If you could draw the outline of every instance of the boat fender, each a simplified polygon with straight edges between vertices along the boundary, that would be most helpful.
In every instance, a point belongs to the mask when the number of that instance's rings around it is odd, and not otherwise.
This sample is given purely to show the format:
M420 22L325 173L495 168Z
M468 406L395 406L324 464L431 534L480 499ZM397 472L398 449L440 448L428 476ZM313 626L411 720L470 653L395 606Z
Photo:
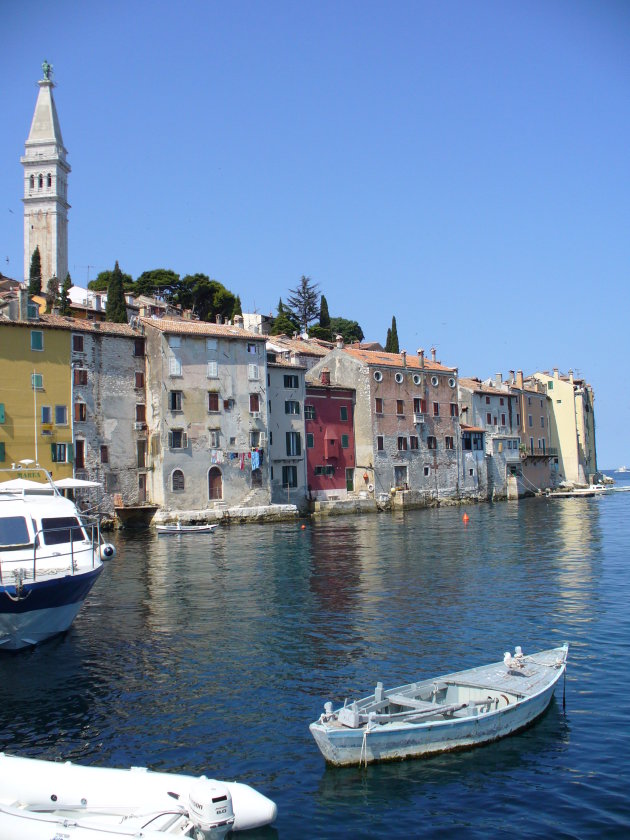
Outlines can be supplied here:
M113 559L116 555L116 550L112 543L105 543L100 546L100 558L104 561Z
M367 489L369 492L373 492L374 490L374 484L370 483L369 485L368 483Z
M188 799L189 817L198 831L199 840L211 840L224 836L233 825L235 820L231 795L229 789L221 783L202 776L191 785Z

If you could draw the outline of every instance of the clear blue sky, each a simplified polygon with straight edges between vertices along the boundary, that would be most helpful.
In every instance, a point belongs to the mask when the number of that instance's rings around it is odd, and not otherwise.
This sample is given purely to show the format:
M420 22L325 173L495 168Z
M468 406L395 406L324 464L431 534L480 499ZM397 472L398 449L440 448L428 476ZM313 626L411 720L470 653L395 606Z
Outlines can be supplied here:
M69 268L76 286L118 262L134 278L147 269L165 266L181 274L204 272L240 295L244 309L270 313L305 273L321 286L332 315L358 320L367 339L383 341L395 314L401 346L411 352L436 345L439 359L469 375L572 368L595 387L599 466L607 468L630 462L628 355L630 235L630 4L624 0L569 0L410 2L254 2L6 0L0 4L2 120L0 136L0 271L20 279L23 272L22 169L19 162L32 117L44 57L54 66L55 97L70 164Z

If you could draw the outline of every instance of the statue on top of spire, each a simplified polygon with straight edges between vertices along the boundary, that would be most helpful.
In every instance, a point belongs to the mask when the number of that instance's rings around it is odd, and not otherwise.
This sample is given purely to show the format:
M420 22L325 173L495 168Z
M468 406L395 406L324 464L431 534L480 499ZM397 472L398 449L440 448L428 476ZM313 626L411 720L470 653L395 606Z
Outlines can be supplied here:
M45 58L42 64L42 68L44 75L45 80L49 81L52 73L53 69L52 65L48 63L48 62Z

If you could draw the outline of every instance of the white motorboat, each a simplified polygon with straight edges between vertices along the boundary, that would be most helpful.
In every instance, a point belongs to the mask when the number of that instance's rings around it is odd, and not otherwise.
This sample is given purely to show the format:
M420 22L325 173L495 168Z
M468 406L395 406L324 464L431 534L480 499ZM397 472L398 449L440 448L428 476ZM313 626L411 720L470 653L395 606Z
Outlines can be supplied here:
M16 650L33 645L68 630L102 569L102 561L113 557L116 551L112 545L102 543L98 521L81 517L74 503L60 494L45 469L37 466L24 469L0 470L0 597L0 629L0 650ZM7 481L2 481L8 473L12 477Z
M169 523L156 525L157 532L162 535L181 534L198 534L213 533L219 525L210 523L182 525L179 521L176 523Z
M567 642L561 647L525 656L517 646L514 656L507 652L501 662L385 690L379 682L373 694L333 711L333 703L326 703L324 713L309 728L326 761L335 765L348 765L415 757L474 746L501 738L524 728L544 712L551 701L556 684L565 671L568 647Z
M120 769L92 767L11 756L0 753L0 840L120 840L125 837L146 840L162 840L166 837L191 838L195 840L219 840L230 831L242 831L268 825L275 820L277 812L275 803L248 785L185 775L149 771L145 768Z

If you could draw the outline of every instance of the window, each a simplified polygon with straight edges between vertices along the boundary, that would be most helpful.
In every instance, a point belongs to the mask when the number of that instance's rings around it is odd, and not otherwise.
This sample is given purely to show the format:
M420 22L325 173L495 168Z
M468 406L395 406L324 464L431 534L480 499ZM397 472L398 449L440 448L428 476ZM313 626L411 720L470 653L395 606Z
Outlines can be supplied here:
M253 343L247 343L247 353L250 354L257 355L258 351L257 344L252 342Z
M169 335L167 340L170 347L177 348L181 347L181 336L175 335Z
M223 401L223 410L227 412L229 412L233 410L235 402L234 399L230 398Z
M86 539L86 535L76 517L70 516L66 517L60 517L42 518L42 528L44 544L48 546L58 545L71 542L79 542Z
M314 446L314 434L312 433L307 433L306 436L306 444L307 448L313 448ZM270 436L270 444L271 442L271 434Z
M30 337L31 341L31 350L39 351L43 351L44 347L44 337L42 331L31 331Z
M182 367L180 359L175 356L169 356L169 375L173 377L173 376L177 376L177 377L182 375Z
M71 448L70 445L66 446L66 444L60 443L52 443L51 446L51 460L55 463L65 463L67 454L68 454L67 450Z
M545 425L544 420L544 416L541 416L540 418L540 422L541 428L544 428Z
M485 400L486 405L489 405L490 403L490 397L486 395Z
M383 376L381 371L377 370L375 370L373 375L376 382L378 382L382 381Z
M136 357L143 357L145 354L145 342L144 338L135 338L134 341L134 351L133 355Z
M272 445L273 443L273 432L271 431L269 431L269 445Z
M3 441L1 442L0 443L0 462L4 462L6 457L5 448L5 442ZM4 526L7 522L7 518L3 518L2 522Z
M146 468L147 443L146 439L138 439L136 442L136 463L138 468Z
M397 415L404 415L404 401L402 400L396 400L396 411Z
M185 449L188 445L187 435L183 429L172 429L168 434L168 444L170 449Z
M414 413L418 414L422 414L426 413L426 400L422 398L414 398Z
M87 405L83 402L76 402L74 406L74 416L75 422L85 422L87 419Z
M401 384L403 381L403 374L399 372L398 371L395 375L395 381L399 384Z
M218 343L216 338L206 338L206 348L207 352L216 352L218 348Z
M47 187L50 188L52 187L52 177L50 173L48 173L47 178Z
M516 425L519 426L520 426L520 415L518 412L516 415Z
M146 404L136 404L135 408L135 412L136 422L141 423L146 422Z
M501 425L504 426L506 425L506 416L503 412L501 415Z
M41 406L41 424L52 424L52 410L50 406Z
M407 445L407 438L405 437L399 436L397 440L397 445L398 451L407 451L408 446Z
M492 417L490 412L487 412L486 417L486 422L489 426L492 422Z
M286 488L292 488L297 487L297 466L282 466L282 486Z
M248 364L248 376L249 380L259 380L259 368L257 364Z
M439 416L439 404L438 402L434 402L433 405L433 416Z
M74 334L72 336L72 348L73 352L84 352L84 335Z
M284 374L284 388L286 389L295 388L299 387L298 375L290 375Z
M31 378L32 388L35 390L43 390L43 374L32 373Z
M169 392L168 401L170 411L178 412L182 411L182 392L178 390L174 390Z
M451 436L446 436L445 439L445 449L448 450L453 450L454 448L454 438Z
M172 489L174 492L181 491L185 490L185 481L183 472L180 470L174 470L172 474L171 483L172 481Z
M450 403L450 416L453 418L457 418L459 415L459 408L457 403Z
M384 451L384 438L382 435L378 435L376 439L377 443L377 451L382 452L380 451Z
M437 441L436 437L432 436L428 436L427 439L427 448L430 450L437 450Z
M88 373L87 369L75 368L73 371L73 384L76 385L83 386L88 384Z
M34 175L31 175L29 181L31 190L32 189L34 189L35 183Z
M258 448L260 444L260 432L257 430L251 430L250 433L250 448Z
M528 405L531 405L531 397L528 397Z
M55 425L67 425L67 407L64 405L55 405Z
M430 475L430 467L428 466L424 466L424 475L425 477Z
M528 427L533 427L533 419L531 414L529 414L528 417Z
M81 439L77 439L75 442L75 466L79 469L85 468L85 440Z
M290 456L297 456L301 455L301 437L299 432L292 432L286 432L286 454Z
M206 373L207 378L212 379L218 378L218 365L217 361L209 361L207 364L207 375Z
M135 371L135 381L134 386L136 389L140 389L144 388L144 372L140 371Z
M304 405L304 415L305 419L311 420L315 420L315 407L312 405Z
M38 177L38 187L41 189L43 186L43 176L40 174Z
M409 446L410 450L418 450L419 448L419 440L417 436L410 436L409 441Z
M105 445L100 445L100 460L103 465L109 463L109 458L108 447Z
M219 394L216 392L208 392L208 412L219 412Z
M553 390L554 385L553 381L549 381L548 383L547 381L547 389L549 390Z
M375 413L379 414L383 414L384 409L384 405L383 398L375 398Z
M260 410L260 403L259 394L249 394L249 407L250 413L258 413Z
M209 446L212 448L218 448L220 445L220 430L216 429L209 429Z
M346 434L342 434L341 437L341 447L344 448L348 448L349 446L349 436Z
M501 397L499 403L500 401L500 406L504 406L504 399L505 398Z
M298 415L300 414L300 404L298 401L290 400L285 402L285 414L289 414Z

